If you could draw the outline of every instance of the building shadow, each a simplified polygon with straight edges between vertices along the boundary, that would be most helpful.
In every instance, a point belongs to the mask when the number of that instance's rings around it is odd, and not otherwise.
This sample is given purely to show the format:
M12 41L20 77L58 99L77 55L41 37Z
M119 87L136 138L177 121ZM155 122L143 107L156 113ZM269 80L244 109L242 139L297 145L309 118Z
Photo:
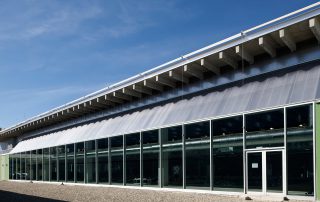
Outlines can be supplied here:
M11 202L47 202L63 202L63 200L59 200L47 198L36 196L29 195L12 192L0 190L0 201Z

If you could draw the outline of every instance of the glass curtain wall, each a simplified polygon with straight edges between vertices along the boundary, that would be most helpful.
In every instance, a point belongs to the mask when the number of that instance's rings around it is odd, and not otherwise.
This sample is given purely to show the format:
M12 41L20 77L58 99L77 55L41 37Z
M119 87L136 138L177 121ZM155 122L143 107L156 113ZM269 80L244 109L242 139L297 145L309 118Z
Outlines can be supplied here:
M35 150L31 151L31 159L30 174L30 179L32 180L36 180L37 172L37 152L38 151Z
M57 147L58 159L58 181L62 182L65 181L66 181L65 174L66 159L65 146L64 144L63 146L61 146Z
M50 181L57 181L57 173L58 169L57 160L58 159L57 156L57 151L56 147L51 147L50 150L50 173L51 171Z
M237 116L233 117L215 120L212 121L212 164L213 190L224 191L243 191L243 127L242 129L243 121L243 116Z
M142 132L101 139L55 147L41 149L10 155L10 179L56 181L66 181L74 182L123 184L124 174L126 179L125 184L132 185L154 186L158 187L161 175L162 187L183 188L183 174L185 169L185 184L187 189L210 189L210 170L212 174L212 189L220 191L243 191L243 132L245 132L246 144L246 149L251 150L250 156L252 160L262 163L262 153L254 150L275 147L287 152L287 182L288 194L295 195L312 196L314 188L313 141L313 106L309 104L243 115L245 119L245 129L242 128L243 116L237 116L214 120L206 121ZM267 151L266 158L267 191L273 191L282 192L282 177L274 177L276 168L280 174L283 167L279 166L283 155L278 151ZM257 170L256 176L253 171L248 178L250 182L249 189L262 190L262 170ZM211 169L210 167L210 134L212 149ZM185 168L183 168L183 155L185 151ZM122 157L125 149L126 158ZM126 165L124 169L124 159Z
M143 152L142 150L143 156L143 167L142 182L143 186L159 186L160 164L159 166L160 158L159 160L160 155L159 132L159 130L151 130L153 131L148 131L142 132Z
M98 166L98 183L109 183L109 172L108 174L109 168L108 158L109 154L108 149L109 148L108 143L108 138L103 138L105 139L98 139L97 142L97 148Z
M15 176L14 176L16 180L20 180L21 178L21 154L19 153L17 154L15 154L16 160L16 167Z
M73 144L69 144L67 145L66 146L66 151L67 165L67 169L66 176L67 174L66 181L70 182L74 182L75 170L75 150L75 145Z
M85 148L86 156L86 164L85 162L86 168L85 170L86 174L86 183L96 183L96 141L94 140L90 141L85 142L86 150Z
M38 149L40 150L37 150L37 179L38 181L42 181L43 179L43 162L42 153L42 149Z
M313 190L314 181L313 180L314 176L313 165L313 120L312 105L304 105L306 106L301 106L286 108L287 112L287 166L288 194L291 195L302 195L306 196L314 195Z
M26 152L22 152L21 155L21 168L20 179L25 180L26 178ZM18 177L19 179L19 176Z
M12 155L9 155L9 178L10 180L13 179L13 169L15 165L16 164L12 162L15 161L12 159L14 159Z
M75 181L81 183L85 182L84 181L84 152L85 148L84 146L84 142L79 142L81 143L76 143L76 177Z
M45 181L49 181L50 179L50 161L49 148L44 148L43 151L43 180Z
M140 133L136 133L132 134L129 134L124 136L126 140L126 185L131 185L140 186Z
M162 147L162 187L182 188L183 178L183 174L182 151L182 126L175 126L173 127L165 128L161 129Z
M246 125L246 148L249 149L267 147L284 147L284 109L278 109L276 110L269 111L257 113L245 115Z
M114 184L123 184L123 137L122 135L120 136L113 137L109 138L111 139L111 183Z
M26 175L25 179L27 180L31 180L31 151L27 151L25 157L25 172L26 174L25 177Z
M185 156L186 168L186 188L191 189L210 189L210 124L209 120L204 122L199 122L185 125L185 150L186 158Z

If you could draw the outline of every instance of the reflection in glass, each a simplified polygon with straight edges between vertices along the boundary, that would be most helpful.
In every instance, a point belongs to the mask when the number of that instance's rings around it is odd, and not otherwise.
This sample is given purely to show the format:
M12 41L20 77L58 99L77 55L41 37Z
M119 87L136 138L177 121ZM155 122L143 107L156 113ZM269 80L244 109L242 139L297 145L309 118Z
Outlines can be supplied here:
M185 145L186 159L186 187L190 189L210 189L210 124L209 120L204 122L201 122L185 125L185 135L186 141Z
M25 165L26 160L25 157L26 159L26 154L27 153L23 152L21 154L21 165L20 163L21 167L21 172L19 173L18 178L22 179L20 180L25 180L26 178L26 171L25 167L26 169L26 163Z
M103 138L105 139L101 139L97 140L98 164L98 183L107 183L109 182L108 163L108 138Z
M79 142L81 143L76 143L76 177L75 181L78 182L83 183L84 181L84 142Z
M283 191L283 187L282 168L282 151L276 151L274 152L266 152L266 163L267 187L267 192L271 192L282 193Z
M162 147L163 147L162 152L162 178L163 186L166 187L182 188L183 177L182 172L183 174L182 157L182 126L177 126L173 127L165 128L161 129Z
M271 147L279 147L284 146L284 116L283 109L278 109L280 110L276 110L246 115L246 148L248 149L252 148Z
M95 140L91 140L93 141L88 141L84 144L86 144L86 179L86 183L95 183L96 181L96 157L95 144Z
M314 195L313 168L313 130L312 105L307 105L303 106L299 106L295 107L287 108L287 166L288 178L288 194L293 195Z
M143 186L158 186L159 184L159 170L160 172L159 165L159 154L160 150L159 141L159 130L154 130L150 131L142 132L143 148L143 173L142 182Z
M111 137L111 176L112 174L111 179L112 184L122 184L123 182L123 136L118 136L114 137Z
M34 151L31 151L31 159L30 174L30 179L32 180L36 180L36 176L37 164L36 159L37 161L36 154L36 150L32 150Z
M255 153L248 153L247 161L248 177L248 191L261 192L262 192L262 152L259 152Z
M42 149L38 149L40 150L37 150L37 179L38 181L42 181L43 179L42 174L43 176L42 172L43 174L43 169L42 154Z
M64 145L62 146L57 147L58 159L58 165L59 163L58 168L59 172L58 173L59 176L57 177L59 178L58 181L65 181L65 147Z
M43 148L43 170L44 168L43 173L43 179L44 181L48 181L50 180L50 176L49 165L50 164L49 157L49 148L45 148L44 150Z
M26 165L25 170L26 175L24 176L26 176L25 179L27 180L31 180L31 152L29 151L26 152L25 161L25 167Z
M14 163L15 165L13 155L9 155L9 179L13 179L13 170L15 166Z
M51 149L50 147L50 162L51 176L50 181L57 181L57 156L56 147L52 147Z
M126 141L126 185L133 185L140 186L140 133L133 133L135 134L131 134L125 135Z
M242 129L243 121L242 116L236 116L212 121L212 131L213 163L213 189L222 191L226 190L235 191L243 191L243 127Z
M68 182L74 182L74 177L75 173L74 172L75 168L74 163L75 159L74 146L76 145L72 144L68 144L67 146L66 144L66 148L67 164L67 173L66 171L67 176L66 178Z
M20 153L15 155L16 157L16 166L15 179L17 180L21 180L21 155Z

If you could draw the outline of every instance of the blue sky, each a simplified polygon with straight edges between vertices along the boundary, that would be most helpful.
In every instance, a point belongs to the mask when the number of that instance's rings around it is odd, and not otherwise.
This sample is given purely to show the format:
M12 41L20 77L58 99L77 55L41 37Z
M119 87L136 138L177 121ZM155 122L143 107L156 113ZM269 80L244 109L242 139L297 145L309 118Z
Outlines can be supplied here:
M114 83L203 47L252 27L311 4L318 1L286 0L231 0L227 1L213 0L184 1L180 0L121 0L115 1L103 0L99 1L73 0L68 1L60 0L1 0L0 5L0 127L8 127L19 122Z

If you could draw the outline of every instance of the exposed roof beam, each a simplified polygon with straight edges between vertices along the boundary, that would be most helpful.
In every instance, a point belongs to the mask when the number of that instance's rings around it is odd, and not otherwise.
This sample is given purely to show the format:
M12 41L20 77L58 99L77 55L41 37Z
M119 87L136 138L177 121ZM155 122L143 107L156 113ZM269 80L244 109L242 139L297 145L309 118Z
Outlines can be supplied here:
M286 30L285 29L281 29L279 32L279 36L280 38L284 43L291 51L292 52L296 50L296 44L293 38L290 33Z
M276 50L270 42L266 37L260 37L259 40L259 46L261 46L271 57L275 57L276 55Z
M171 70L171 71L168 72L170 78L174 79L183 83L189 83L189 78L185 75L175 72Z
M116 91L114 93L113 91L113 96L124 100L131 101L132 99L132 97L128 95L121 93L123 92Z
M149 88L152 89L160 91L163 91L163 86L159 85L159 83L154 82L150 80L144 80L143 82L144 86Z
M190 67L189 63L188 65L184 65L183 68L184 73L188 74L202 80L204 78L203 73L202 71L196 68L194 68Z
M200 60L200 65L204 67L210 71L214 72L216 75L220 75L220 69L208 61L208 59L204 59L204 58Z
M123 88L122 91L122 93L133 97L141 98L142 97L141 93L138 92L128 88Z
M311 30L317 39L320 44L320 23L318 19L317 18L313 18L309 20L309 26Z
M236 46L235 50L236 54L238 54L241 58L245 60L251 64L255 63L254 62L254 56L247 51L247 50L240 46Z
M105 96L101 97L96 98L96 102L99 103L110 106L115 106L115 103L105 99Z
M239 68L238 67L238 65L237 61L232 58L224 52L219 52L219 59L223 61L227 64L234 68L235 69Z
M132 89L135 91L149 95L152 95L152 90L143 86L137 84L133 84Z
M173 88L177 87L176 86L176 83L173 81L169 79L165 78L162 76L162 77L158 75L157 74L155 78L156 82L158 82L167 86L169 86Z
M113 96L109 94L105 95L105 100L107 100L115 103L122 104L123 102L123 100Z

